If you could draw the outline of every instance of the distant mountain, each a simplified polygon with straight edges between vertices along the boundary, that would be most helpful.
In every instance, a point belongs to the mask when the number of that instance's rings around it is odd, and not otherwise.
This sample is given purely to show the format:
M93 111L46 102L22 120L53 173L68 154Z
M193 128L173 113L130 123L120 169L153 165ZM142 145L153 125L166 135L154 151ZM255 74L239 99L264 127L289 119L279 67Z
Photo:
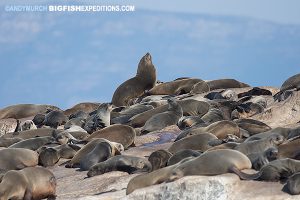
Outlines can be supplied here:
M0 64L1 68L0 107L21 103L44 103L57 105L62 108L66 108L76 103L86 101L106 102L111 100L112 94L119 84L135 75L138 62L147 51L151 53L156 67L159 80L166 81L185 76L206 79L216 79L226 77L232 77L255 86L269 85L280 86L285 79L300 71L300 25L284 25L252 19L226 16L214 16L195 14L185 14L145 11L140 10L132 13L17 13L0 12Z

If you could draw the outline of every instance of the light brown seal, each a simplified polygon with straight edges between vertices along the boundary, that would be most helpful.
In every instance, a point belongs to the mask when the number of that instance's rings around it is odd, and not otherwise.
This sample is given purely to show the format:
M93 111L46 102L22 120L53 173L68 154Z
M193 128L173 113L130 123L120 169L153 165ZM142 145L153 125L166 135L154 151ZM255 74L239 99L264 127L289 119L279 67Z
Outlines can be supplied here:
M21 125L21 131L29 130L33 129L37 129L37 128L33 121L31 120L28 120L24 121Z
M86 141L90 141L96 138L104 138L110 141L120 143L125 147L123 148L127 148L130 146L134 146L135 139L136 137L136 133L134 129L132 127L125 125L116 124L95 132L90 135L86 140Z
M99 107L100 104L99 103L87 102L83 102L85 103L81 103L77 104L70 108L65 110L64 113L67 116L69 116L78 112L79 111L83 111L87 113L89 113L95 110Z
M36 166L38 163L38 154L34 151L28 149L16 148L12 148L10 149L4 149L0 150L0 170L17 170L22 169L26 167Z
M58 130L50 128L38 128L40 129L35 129L24 131L16 132L12 133L8 133L2 136L2 138L12 138L17 137L23 139L28 139L32 138L37 137L51 136L53 134L53 130L54 131L58 133L58 132L62 132L64 130Z
M116 106L125 106L130 105L130 101L144 94L145 91L150 89L155 85L156 81L156 70L153 64L152 63L152 58L149 52L146 55L142 57L138 65L136 76L126 81L119 86L114 93L112 99L112 104Z
M138 171L145 171L147 172L151 170L151 164L148 160L144 158L131 156L123 155L117 155L103 162L101 162L92 166L89 170L87 174L88 177L90 177L103 174L108 172L115 171L124 171L130 174L135 172Z
M181 150L188 149L197 150L203 152L207 150L212 147L208 144L208 142L213 140L217 140L218 138L214 135L210 133L205 133L205 132L203 133L194 135L186 137L173 143L169 148L168 150L173 154L174 154Z
M175 140L176 141L177 141L187 136L195 135L198 134L206 132L212 133L213 134L220 139L226 139L229 134L239 136L237 137L241 137L241 135L240 130L238 126L235 122L227 120L221 120L223 121L218 121L211 124L205 127L198 127L185 130L180 133Z
M0 109L0 119L4 119L11 118L18 119L25 118L29 117L34 116L39 113L46 113L49 109L52 110L60 110L58 107L49 105L28 104L27 104L17 104L19 105L14 105L6 107L7 108Z
M18 171L14 170L9 171L4 175L1 183L0 184L0 200L15 199L38 199L51 198L55 198L56 188L56 179L51 171L42 167L29 167Z
M191 78L187 78L189 79L182 79L176 80L169 82L162 83L158 85L155 86L147 92L147 94L152 95L177 95L189 93L194 85L199 82L203 82L203 80L199 79Z
M217 80L208 81L204 82L200 82L194 85L194 86L191 91L191 94L199 94L207 92L218 89L238 88L249 87L250 87L249 85L238 81L234 79L219 79Z

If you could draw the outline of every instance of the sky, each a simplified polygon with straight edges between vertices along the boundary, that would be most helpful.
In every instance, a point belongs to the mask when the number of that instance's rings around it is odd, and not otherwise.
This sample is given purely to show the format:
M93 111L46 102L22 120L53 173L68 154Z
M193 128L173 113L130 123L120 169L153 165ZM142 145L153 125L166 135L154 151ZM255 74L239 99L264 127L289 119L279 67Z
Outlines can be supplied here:
M276 0L256 1L224 0L154 1L90 1L55 1L55 4L87 4L98 5L127 4L135 6L136 11L129 13L55 13L43 12L37 13L5 12L4 8L8 5L24 5L24 1L0 1L0 64L2 71L0 90L0 108L13 104L26 103L49 104L55 105L65 109L77 103L89 101L96 102L109 102L115 89L123 82L135 75L138 62L145 53L150 52L157 70L158 79L162 81L168 81L184 76L201 78L207 80L222 78L234 78L255 86L264 86L268 85L280 87L284 80L300 71L300 22L299 1L291 0L282 1ZM26 5L40 5L51 1L29 0Z

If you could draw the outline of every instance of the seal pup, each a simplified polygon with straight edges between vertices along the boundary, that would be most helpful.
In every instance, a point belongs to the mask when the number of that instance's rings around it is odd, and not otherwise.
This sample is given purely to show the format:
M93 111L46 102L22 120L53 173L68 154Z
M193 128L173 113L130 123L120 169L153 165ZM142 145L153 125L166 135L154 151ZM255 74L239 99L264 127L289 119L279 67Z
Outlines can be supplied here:
M268 95L272 95L272 92L266 89L261 88L257 87L253 87L253 88L245 92L243 92L238 94L238 98L241 98L247 96L253 96Z
M37 151L39 154L39 165L46 167L55 165L60 159L60 158L71 159L73 158L76 153L80 148L78 146L70 144L64 144L62 145L61 145L53 147L46 147L44 146L38 149Z
M9 148L5 149L1 149L0 152L0 170L17 170L22 169L26 167L30 167L35 166L38 164L38 156L37 152L28 149L16 148Z
M145 124L142 128L141 132L142 134L146 134L146 133L158 130L160 130L168 126L177 124L178 120L183 116L183 112L181 107L173 98L169 98L171 99L168 99L168 111L166 111L162 113L157 114L153 116L148 120L147 120Z
M270 147L272 148L269 148L263 152L261 153L255 153L249 154L247 155L250 160L252 164L252 168L256 170L260 170L263 166L271 161L276 160L278 156L278 149L274 147Z
M294 89L299 90L300 88L300 73L298 74L297 74L293 76L292 76L285 81L282 85L279 92L277 93L273 96L275 100L276 100L280 101L285 100L284 95L285 91L289 90L293 90Z
M118 106L126 106L130 105L130 101L133 99L143 95L145 91L150 89L153 88L156 82L156 70L153 64L152 63L152 58L150 54L151 53L148 53L142 57L138 65L136 76L126 81L119 86L114 93L111 101L113 105Z
M106 127L110 126L110 113L112 109L112 105L109 103L104 103L100 105L96 111L96 113L87 118L87 119L83 128L90 134L97 130L102 129Z
M166 166L169 159L172 155L172 153L167 150L162 149L152 152L148 158L148 160L151 164L152 168L151 172L152 171L162 168Z
M144 158L131 156L123 155L118 155L113 157L112 157L105 161L94 165L90 168L87 174L88 177L91 177L113 171L124 171L130 174L135 172L138 171L145 171L147 172L151 170L151 164L148 160Z
M31 120L26 120L26 122L25 120L21 126L21 131L29 130L36 129L37 129L37 128L33 121Z
M180 130L182 130L193 127L204 127L209 125L202 119L200 118L202 117L196 116L184 116L182 117L178 120L177 125Z
M55 198L56 188L56 179L53 173L49 170L42 167L29 167L18 171L14 170L9 171L5 173L0 184L0 200L13 199L38 199L51 198Z
M39 113L35 115L32 121L33 121L33 122L36 126L37 128L41 128L44 124L44 122L46 114L43 114Z

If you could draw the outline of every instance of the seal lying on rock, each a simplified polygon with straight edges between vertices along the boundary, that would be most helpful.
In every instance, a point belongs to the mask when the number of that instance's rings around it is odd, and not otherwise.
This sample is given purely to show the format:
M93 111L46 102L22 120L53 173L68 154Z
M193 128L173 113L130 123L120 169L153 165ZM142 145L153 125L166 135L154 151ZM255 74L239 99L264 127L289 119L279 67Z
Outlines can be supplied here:
M146 134L146 133L158 130L160 130L168 126L177 124L178 120L183 116L183 112L181 106L175 101L176 100L171 98L169 99L168 100L168 105L169 103L168 111L161 113L157 114L153 116L146 122L141 131L142 134Z
M280 159L270 162L262 167L258 173L253 174L249 174L239 171L233 171L243 180L253 180L274 181L278 181L281 179L285 179L295 173L300 172L300 161L292 159L287 158L285 159Z
M90 177L103 174L108 172L115 171L124 171L128 173L132 173L136 171L150 171L151 169L151 164L147 159L139 157L128 156L124 155L117 155L103 162L101 162L92 166L87 173L88 177Z
M11 148L9 149L4 149L0 150L0 171L3 170L17 170L22 169L26 167L30 167L35 166L38 164L38 153L34 151L28 149L16 148Z
M285 91L294 89L299 90L300 88L300 73L298 74L297 74L287 79L282 85L279 92L274 95L274 99L280 101L287 99L283 96L286 96L284 95Z
M51 171L42 167L29 167L19 171L13 170L9 171L5 173L0 184L0 200L17 199L38 199L51 198L55 198L56 188L56 179Z
M173 181L180 178L184 176L195 175L217 175L226 173L234 171L238 171L251 168L251 162L248 157L238 151L226 149L218 150L211 151L204 153L198 157L194 158L187 158L176 164L160 169L154 171L147 174L142 174L135 177L130 180L127 187L126 194L131 194L134 190L161 183L167 181Z

